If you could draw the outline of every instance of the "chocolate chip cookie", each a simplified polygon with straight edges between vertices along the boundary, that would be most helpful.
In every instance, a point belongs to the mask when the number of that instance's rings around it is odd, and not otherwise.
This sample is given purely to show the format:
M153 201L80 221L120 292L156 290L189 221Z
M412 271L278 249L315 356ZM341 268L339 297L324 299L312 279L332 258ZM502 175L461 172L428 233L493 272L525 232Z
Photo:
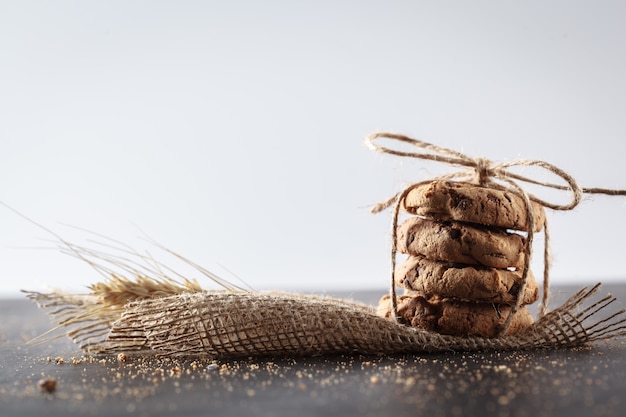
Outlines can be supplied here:
M404 204L405 210L410 213L439 220L451 220L470 223L474 223L514 230L527 231L528 227L526 211L523 198L509 191L485 187L470 183L436 180L416 187L407 194ZM545 211L541 205L531 202L535 223L534 232L542 230L545 219Z
M397 285L410 290L420 291L428 295L438 295L445 298L451 297L471 301L511 304L515 303L521 287L522 270L515 271L477 266L472 266L428 259L419 255L409 257L397 267L395 275ZM523 304L531 304L537 301L539 297L539 287L531 271L529 271L523 297Z
M469 264L481 265L503 269L511 267L520 268L524 265L525 251L524 239L520 234L507 232L503 229L487 228L463 223L447 221L438 221L417 217L411 217L403 222L398 228L397 241L397 250L402 253L417 255L423 255L429 259Z
M504 323L510 311L510 306L487 303L466 302L434 296L430 298L421 293L411 293L398 297L398 305L397 310L399 318L412 326L448 335L461 336L471 335L485 337L495 337ZM518 334L533 324L533 318L526 308L522 308L514 314L510 325L504 333L506 335ZM378 307L377 314L388 319L391 315L391 302L389 294L381 298Z

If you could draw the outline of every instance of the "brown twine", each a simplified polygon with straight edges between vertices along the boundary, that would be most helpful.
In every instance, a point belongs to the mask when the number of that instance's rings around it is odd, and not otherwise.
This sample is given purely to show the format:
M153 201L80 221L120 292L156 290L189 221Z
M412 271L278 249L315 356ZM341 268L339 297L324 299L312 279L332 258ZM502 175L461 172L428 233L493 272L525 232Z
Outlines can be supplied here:
M457 151L442 147L420 140L411 138L404 135L384 132L379 132L366 137L365 142L368 147L377 152L444 163L469 168L468 170L440 176L433 179L471 180L482 186L504 188L522 197L525 205L528 229L525 245L526 256L522 271L521 287L516 300L500 331L500 335L508 328L514 315L522 304L524 291L527 281L532 252L532 246L534 235L535 216L531 207L531 201L555 210L571 210L579 204L584 193L591 194L603 194L613 196L626 196L626 190L597 188L582 188L571 175L552 164L538 160L521 159L508 162L496 163L484 158L473 158ZM376 205L371 209L372 213L377 213L393 205L394 209L392 218L391 273L390 295L391 301L391 317L398 322L395 276L397 249L397 229L399 213L409 192L416 187L432 180L411 184L388 200ZM554 203L540 198L530 193L517 183L518 181L571 193L571 200L563 204ZM544 226L544 255L543 292L538 317L545 317L549 295L550 236L546 219ZM564 180L566 186L537 180L511 172L510 167L534 166L542 168ZM383 138L394 140L408 144L426 152L406 152L377 144L374 140Z

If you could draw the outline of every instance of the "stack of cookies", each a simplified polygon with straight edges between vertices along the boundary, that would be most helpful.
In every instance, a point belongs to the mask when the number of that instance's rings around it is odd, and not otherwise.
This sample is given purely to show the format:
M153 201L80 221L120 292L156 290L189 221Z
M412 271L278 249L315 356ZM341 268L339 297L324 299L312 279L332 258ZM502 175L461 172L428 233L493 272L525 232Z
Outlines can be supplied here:
M528 229L526 208L522 198L508 191L461 182L433 181L412 189L405 198L404 209L415 216L410 217L399 226L397 232L397 251L408 255L407 259L395 269L396 285L407 290L406 294L398 296L397 308L398 318L407 324L448 335L473 335L485 337L497 336L519 294L525 259L525 240ZM537 283L529 270L522 298L523 306L515 314L505 334L514 334L531 325L533 320L525 305L534 303L540 297ZM542 229L545 219L544 208L533 202L532 207L536 233ZM391 317L391 301L388 294L380 300L378 311L380 316Z

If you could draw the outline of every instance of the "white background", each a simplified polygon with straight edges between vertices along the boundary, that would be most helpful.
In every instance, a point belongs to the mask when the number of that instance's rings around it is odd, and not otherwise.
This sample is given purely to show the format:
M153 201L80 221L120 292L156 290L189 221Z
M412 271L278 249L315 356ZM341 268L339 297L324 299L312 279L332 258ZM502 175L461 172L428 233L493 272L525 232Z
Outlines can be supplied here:
M621 1L248 1L0 1L0 200L73 242L89 245L89 235L65 225L87 228L152 253L154 246L142 239L143 233L231 281L237 276L256 289L314 290L387 288L390 211L371 216L367 208L411 183L454 168L376 154L363 147L363 136L378 130L401 132L469 154L501 161L524 158L547 160L574 175L583 186L626 188L624 165L626 126L626 8ZM591 197L572 212L550 212L554 252L553 283L624 280L625 198ZM56 250L50 235L0 205L0 295L17 296L20 288L40 290L47 286L79 291L101 277L86 265Z

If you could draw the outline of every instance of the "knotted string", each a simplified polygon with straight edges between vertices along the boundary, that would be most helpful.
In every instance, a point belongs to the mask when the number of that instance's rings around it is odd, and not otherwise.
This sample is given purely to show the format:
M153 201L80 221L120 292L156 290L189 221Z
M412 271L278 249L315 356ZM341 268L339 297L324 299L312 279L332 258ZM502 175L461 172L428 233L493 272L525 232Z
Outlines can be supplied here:
M544 207L556 210L570 210L576 207L581 201L584 193L591 194L602 194L614 196L626 195L626 190L597 188L582 188L572 176L554 165L543 161L522 159L497 164L485 158L472 158L462 153L399 134L380 132L366 137L365 142L368 147L377 152L444 163L468 168L467 170L440 176L434 179L443 179L472 181L482 186L507 190L520 196L524 202L528 230L524 248L526 254L522 271L521 285L515 303L512 307L500 331L500 335L508 328L514 315L521 306L528 276L536 221L531 202L536 202ZM411 184L388 200L374 206L370 211L377 213L393 205L391 261L391 282L390 287L391 315L394 320L398 321L395 276L397 248L397 228L400 209L404 206L405 199L411 190L432 180ZM563 191L568 191L571 195L570 201L562 204L554 203L540 198L528 192L518 184L519 181L531 184ZM549 295L550 245L550 237L546 218L544 225L544 261L542 301L539 310L539 318L546 314ZM562 179L566 185L561 185L537 180L514 173L509 167L534 166L544 169ZM377 144L374 140L384 138L403 142L417 148L421 152L410 152L398 150Z

